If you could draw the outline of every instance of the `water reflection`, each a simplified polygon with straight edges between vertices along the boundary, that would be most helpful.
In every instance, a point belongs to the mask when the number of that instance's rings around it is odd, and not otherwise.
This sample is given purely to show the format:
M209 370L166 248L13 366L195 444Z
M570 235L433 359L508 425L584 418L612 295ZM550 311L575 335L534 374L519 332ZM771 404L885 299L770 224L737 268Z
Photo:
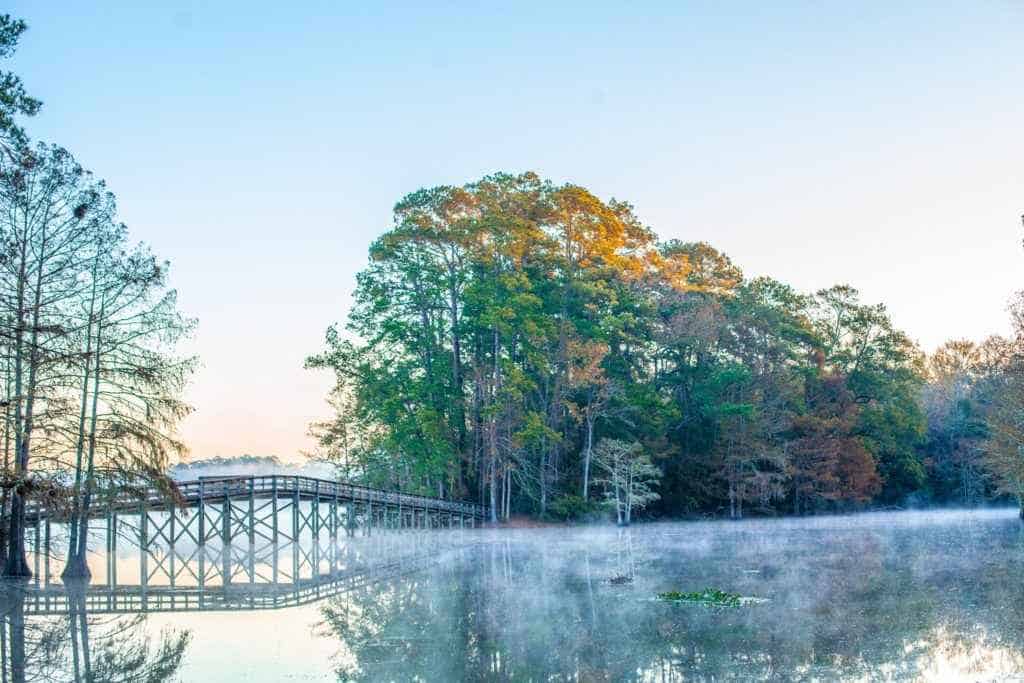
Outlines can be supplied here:
M404 538L384 537L362 547L352 543L339 550L337 563L314 574L298 572L298 560L291 567L282 559L275 580L260 568L271 566L270 555L287 554L276 546L256 552L229 550L233 562L242 567L251 567L251 571L233 572L225 570L212 576L203 567L202 559L180 553L178 548L165 548L160 557L162 562L173 566L176 560L180 570L160 582L153 581L152 573L144 582L136 572L134 581L124 581L124 577L138 560L128 557L121 563L125 565L117 582L95 581L85 584L80 598L89 614L153 612L243 611L270 610L309 604L340 593L419 569L425 563L433 560L441 550L457 540L456 536L446 539L440 534L422 534ZM26 613L33 615L63 614L72 610L71 593L66 585L50 578L25 585L24 596Z
M230 557L246 570L218 572L230 580L203 581L195 548L149 548L151 577L154 561L189 569L156 580L66 586L45 580L4 589L0 635L4 681L221 680L453 681L896 680L1000 680L1024 670L1024 582L1018 580L1024 537L1013 512L879 515L762 522L648 525L630 529L564 529L380 534L330 548L319 572L296 571L294 546L279 558L279 581L265 580L275 551L232 549ZM664 603L655 598L659 592L714 587L762 600L733 610ZM122 580L139 561L122 546L119 557Z
M28 618L25 605L32 601L35 591L28 583L7 583L0 586L0 663L4 681L23 683L30 681L71 681L78 682L111 681L171 681L178 671L190 640L190 633L184 630L166 631L154 639L145 628L146 614L106 617L91 615L86 608L87 584L71 583L62 589L67 612L43 618Z
M548 531L495 535L485 549L467 549L426 573L329 601L321 608L326 631L344 645L335 667L338 680L573 680L596 681L733 680L975 680L1024 672L1024 586L1016 575L1023 546L1018 523L1008 515L980 516L954 523L940 517L933 523L907 525L899 516L888 524L767 522L742 525L662 525L617 533ZM737 610L666 604L653 598L659 591L699 589L709 585L766 600Z
M132 681L203 680L208 677L195 669L181 673L196 629L215 648L220 634L205 629L204 618L213 613L240 613L255 625L253 646L258 648L271 619L261 619L260 613L300 607L417 572L466 536L457 531L394 532L347 540L325 550L322 562L314 538L302 544L272 542L258 546L199 547L186 543L150 543L143 547L123 542L115 555L107 547L89 557L96 580L61 582L52 571L43 571L32 580L0 585L0 679L4 681ZM41 568L59 567L64 548L62 529L55 524L34 559ZM172 618L170 630L150 623L155 614ZM211 570L206 564L210 553L220 560ZM229 671L226 678L215 676L214 680L236 680L237 675Z

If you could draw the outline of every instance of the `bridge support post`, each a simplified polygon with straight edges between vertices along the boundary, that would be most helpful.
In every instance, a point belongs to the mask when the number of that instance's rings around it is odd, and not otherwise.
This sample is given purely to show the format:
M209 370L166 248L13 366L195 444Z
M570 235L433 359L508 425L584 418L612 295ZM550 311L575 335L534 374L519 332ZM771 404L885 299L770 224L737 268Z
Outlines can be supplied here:
M277 477L275 474L272 478L271 524L272 530L271 536L272 538L271 544L272 554L272 580L275 585L278 581L279 568L278 565L278 492Z
M314 497L311 504L312 522L313 520L312 531L313 539L312 558L313 570L312 574L314 578L319 575L320 555L320 514L319 509L320 495L319 480L317 480L314 489Z
M371 499L365 505L366 524L365 525L365 535L368 537L372 536L373 520L373 504Z
M338 515L338 494L336 483L333 488L333 496L330 502L330 535L331 541L330 564L330 571L333 575L337 570L338 564L338 528L339 524Z
M44 547L45 563L45 571L44 584L49 587L51 576L50 558L51 554L51 519L48 512L44 522L44 539L43 543Z
M37 511L33 527L34 529L34 538L33 542L34 548L34 579L37 585L40 581L41 541L40 520L40 516L42 512L41 508L37 507Z
M230 492L230 484L225 480L222 484L223 498L220 533L222 546L221 561L222 584L226 587L232 580L232 542L231 535L233 508Z
M113 570L116 559L114 551L115 547L115 537L116 531L111 506L107 505L105 518L106 524L106 581L108 588L112 588L116 584L113 580Z
M169 527L169 582L171 587L174 587L176 582L176 565L175 561L176 557L175 547L176 533L176 515L172 505L168 512L170 518L168 523Z
M140 577L143 594L143 601L145 604L145 599L149 576L148 569L149 541L148 543L148 514L145 500L139 506L140 521L139 526L140 548Z
M256 522L255 517L255 477L249 477L248 505L248 557L247 568L249 576L249 584L255 583L255 526Z
M198 522L198 546L199 578L200 588L205 587L206 569L206 542L207 538L206 527L205 483L200 479L198 490L198 502L197 506Z
M293 570L292 581L297 585L300 577L301 569L299 559L300 528L301 510L300 505L299 482L298 477L294 477L293 482L294 488L292 506L292 546Z
M112 515L112 534L111 539L112 561L111 573L113 586L117 586L118 582L117 575L117 547L119 523L119 519L118 515L115 511Z

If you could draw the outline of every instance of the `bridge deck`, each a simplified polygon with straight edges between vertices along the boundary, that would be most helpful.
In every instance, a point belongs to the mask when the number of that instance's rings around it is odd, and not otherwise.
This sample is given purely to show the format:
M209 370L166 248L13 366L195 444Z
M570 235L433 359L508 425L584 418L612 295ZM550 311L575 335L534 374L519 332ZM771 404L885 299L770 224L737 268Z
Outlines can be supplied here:
M479 518L485 517L485 506L473 503L407 494L361 486L348 483L294 475L200 477L195 480L176 482L185 506L195 506L201 503L216 503L248 497L256 499L276 498L283 499L328 501L447 513ZM90 511L90 516L97 517L109 512L136 511L142 506L151 511L168 510L179 506L165 494L154 488L148 488L144 493L126 492L109 499L97 502ZM27 512L30 519L50 516L44 506L34 504Z

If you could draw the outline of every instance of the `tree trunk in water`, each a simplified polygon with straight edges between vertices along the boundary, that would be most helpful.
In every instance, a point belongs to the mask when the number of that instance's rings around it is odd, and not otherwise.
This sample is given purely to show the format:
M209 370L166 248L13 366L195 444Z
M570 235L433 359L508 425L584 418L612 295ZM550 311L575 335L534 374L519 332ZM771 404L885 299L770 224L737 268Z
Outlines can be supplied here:
M9 603L5 605L9 621L10 631L10 667L12 683L25 683L26 677L25 616L25 595L21 587L14 587L8 591L11 595Z
M84 353L85 363L82 380L81 399L77 431L74 493L69 530L68 554L65 567L61 575L65 579L75 577L85 577L90 576L85 560L84 553L80 553L78 540L80 532L81 521L83 517L83 483L86 430L86 420L88 412L88 395L92 365L93 320L96 296L99 253L98 249L92 265L92 284L87 324L87 333ZM87 519L87 512L84 516Z
M39 335L42 304L43 259L40 255L32 308L31 334L29 347L28 382L22 386L22 335L18 333L16 364L16 392L19 406L18 413L21 414L22 387L25 387L25 407L22 420L19 420L20 434L16 434L16 477L21 484L28 478L30 445L34 422L34 409L37 390L37 375L39 367ZM8 555L3 574L8 577L31 577L32 573L28 566L25 550L25 501L21 491L15 488L12 504ZM19 284L19 324L25 324L22 312L23 290ZM47 246L46 232L44 228L39 253L45 255Z
M6 371L7 380L5 390L5 396L7 404L4 408L3 474L4 480L12 476L11 463L11 439L12 427L10 413L10 403L12 399L13 391L11 384L11 357L7 356ZM10 510L10 490L4 487L0 496L0 566L6 565L8 554L8 529Z
M20 578L30 578L32 573L26 560L24 536L25 532L24 521L25 512L23 496L16 490L12 494L10 522L8 533L8 554L3 573L5 577Z
M27 562L25 547L25 499L19 485L13 489L8 543L8 554L4 569L4 576L17 578L31 577L32 573ZM29 443L28 434L31 427L30 418L16 456L16 477L20 481L26 478L28 470L28 451Z
M103 327L98 323L96 337L95 366L93 376L93 388L88 449L87 456L87 471L85 481L85 486L79 521L78 549L76 561L80 577L92 577L86 561L89 511L91 506L91 498L95 484L95 462L98 408L98 398L100 386L101 362L101 354L103 335ZM104 300L100 307L100 320L104 317L106 306Z

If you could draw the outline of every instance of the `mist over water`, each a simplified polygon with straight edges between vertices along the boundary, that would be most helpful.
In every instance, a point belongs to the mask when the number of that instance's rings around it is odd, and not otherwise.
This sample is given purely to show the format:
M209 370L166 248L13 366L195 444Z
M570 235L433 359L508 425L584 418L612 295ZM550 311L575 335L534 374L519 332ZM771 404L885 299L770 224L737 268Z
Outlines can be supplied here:
M154 652L162 639L188 635L176 669L165 680L367 680L555 680L576 681L759 680L1000 680L1024 670L1024 585L1019 579L1024 533L1013 509L980 511L905 512L800 519L646 524L627 529L600 527L499 530L444 530L342 540L353 567L370 572L358 580L324 576L310 600L285 600L268 609L246 609L244 603L211 611L112 615L85 613L98 634L111 632L119 619L133 624L133 637L149 640ZM672 603L656 599L659 592L700 590L711 587L753 598L737 608ZM68 616L25 614L26 632L67 628ZM60 668L70 664L70 652L49 657L47 680L74 680ZM123 562L130 563L130 550L121 548Z
M187 481L205 477L268 476L274 475L283 476L303 476L331 480L335 479L336 469L332 464L309 460L301 463L282 462L274 457L242 456L231 458L216 458L180 463L170 468L169 473L172 478L179 481Z

